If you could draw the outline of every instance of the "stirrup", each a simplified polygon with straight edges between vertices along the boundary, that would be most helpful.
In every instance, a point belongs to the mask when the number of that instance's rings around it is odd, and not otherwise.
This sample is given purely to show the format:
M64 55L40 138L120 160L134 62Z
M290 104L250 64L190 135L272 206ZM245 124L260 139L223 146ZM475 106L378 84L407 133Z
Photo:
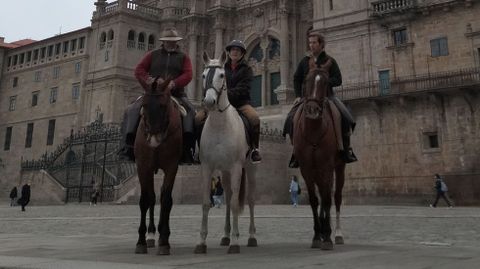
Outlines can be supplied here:
M341 153L341 159L346 163L350 163L358 161L358 160L354 153L353 152L352 148L347 149L349 150L343 150Z

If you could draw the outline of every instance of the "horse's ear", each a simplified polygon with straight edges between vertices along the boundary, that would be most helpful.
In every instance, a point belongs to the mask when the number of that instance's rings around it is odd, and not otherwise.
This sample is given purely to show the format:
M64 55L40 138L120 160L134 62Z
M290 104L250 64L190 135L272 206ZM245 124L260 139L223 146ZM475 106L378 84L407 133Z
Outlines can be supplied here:
M203 53L203 57L204 65L207 66L210 62L210 58L207 52L205 50Z
M223 66L224 66L225 63L227 59L227 56L225 51L224 50L220 58L220 65Z

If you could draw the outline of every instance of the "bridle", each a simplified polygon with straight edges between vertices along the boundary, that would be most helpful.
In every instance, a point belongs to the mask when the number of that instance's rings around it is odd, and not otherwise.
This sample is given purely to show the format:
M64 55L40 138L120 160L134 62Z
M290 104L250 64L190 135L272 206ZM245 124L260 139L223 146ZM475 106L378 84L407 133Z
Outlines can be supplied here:
M220 98L223 92L227 90L225 76L222 77L223 82L221 88L217 89L213 84L213 78L215 74L215 70L223 68L222 66L218 65L212 65L205 67L208 71L205 77L205 74L204 76L205 82L205 86L204 90L212 89L216 92L217 96L217 99L221 99ZM224 109L219 108L216 110L220 112L221 113L222 113L228 109L228 108L231 104L229 103Z

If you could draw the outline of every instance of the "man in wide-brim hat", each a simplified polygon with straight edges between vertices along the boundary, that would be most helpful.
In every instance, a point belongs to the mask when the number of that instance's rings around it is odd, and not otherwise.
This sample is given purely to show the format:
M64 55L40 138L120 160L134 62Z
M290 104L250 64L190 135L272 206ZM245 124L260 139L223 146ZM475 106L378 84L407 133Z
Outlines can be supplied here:
M161 84L167 78L173 78L169 84L167 89L171 90L172 96L176 97L187 110L187 115L182 117L183 129L183 150L182 163L193 164L193 154L195 146L194 125L195 110L192 104L188 100L184 89L192 79L192 66L190 58L184 53L180 51L177 42L183 39L174 28L170 28L163 31L159 39L163 43L160 48L146 53L146 54L136 67L135 72L135 76L144 89L148 90ZM137 100L127 108L124 118L124 142L126 145L120 154L134 161L133 150L133 146L140 113L141 101Z

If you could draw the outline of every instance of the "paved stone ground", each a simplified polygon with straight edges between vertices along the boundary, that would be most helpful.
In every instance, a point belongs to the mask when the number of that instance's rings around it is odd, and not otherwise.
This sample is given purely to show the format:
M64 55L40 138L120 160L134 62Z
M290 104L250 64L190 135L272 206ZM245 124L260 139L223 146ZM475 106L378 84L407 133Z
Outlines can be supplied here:
M64 206L40 206L28 207L26 212L21 212L19 207L0 206L0 268L222 268L369 268L479 268L480 260L480 208L440 208L389 206L344 206L342 219L346 245L336 245L334 251L323 251L310 248L313 227L310 206L293 207L286 205L260 206L256 208L257 239L259 244L257 248L241 247L241 254L226 254L226 248L218 245L223 232L223 220L224 210L215 208L210 211L209 225L208 252L205 256L193 254L194 247L198 241L201 211L199 205L174 205L171 221L171 232L172 256L157 256L153 248L145 255L134 254L139 218L138 205L100 205L92 208L86 204L71 204ZM242 243L246 244L248 232L247 208L240 221Z

